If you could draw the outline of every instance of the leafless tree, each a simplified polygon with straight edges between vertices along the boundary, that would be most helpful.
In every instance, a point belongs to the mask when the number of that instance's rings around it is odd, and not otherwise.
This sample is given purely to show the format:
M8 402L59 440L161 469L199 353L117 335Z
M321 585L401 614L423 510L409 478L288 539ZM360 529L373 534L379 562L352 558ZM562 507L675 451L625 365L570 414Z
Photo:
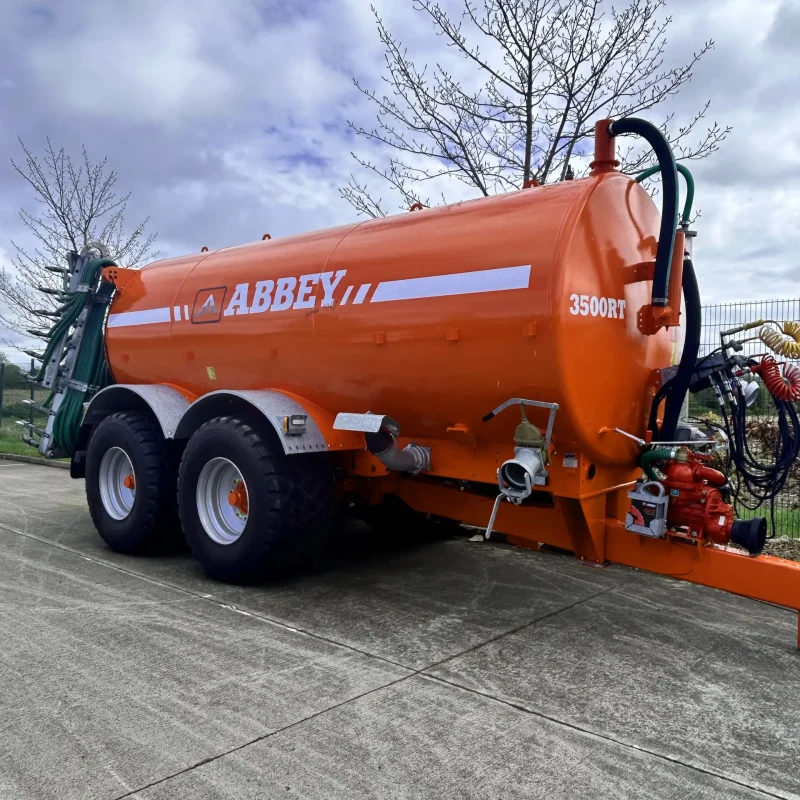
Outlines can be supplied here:
M595 120L645 114L649 119L691 79L694 66L715 44L706 40L685 64L665 68L666 33L672 19L665 15L666 0L628 0L624 8L609 7L610 0L464 0L464 11L457 19L433 0L409 0L415 10L427 18L447 46L466 63L466 69L440 64L419 67L372 7L385 55L384 92L355 84L377 109L377 125L370 129L351 122L352 129L375 148L375 158L352 154L368 176L361 183L354 175L340 193L362 215L377 217L386 215L385 202L374 193L374 185L386 185L404 209L415 203L431 204L429 193L455 179L486 196L520 187L532 177L542 184L586 173ZM680 159L700 159L714 152L731 129L714 122L707 127L708 102L676 129L672 129L673 115L661 113L660 125ZM619 148L622 170L633 173L650 165L650 152L634 144Z
M84 147L78 160L74 160L62 149L56 149L48 138L41 160L20 140L25 159L21 165L12 160L15 170L33 190L40 207L37 214L21 209L19 216L31 237L32 245L26 248L13 241L12 269L0 268L0 300L5 307L0 319L9 329L21 333L51 328L53 320L50 316L60 304L57 296L39 291L41 287L58 291L62 286L62 275L50 270L66 267L65 255L68 250L79 251L88 243L98 241L106 245L112 257L124 266L135 267L156 255L152 249L156 236L145 232L148 218L127 230L124 217L130 195L119 197L114 193L118 173L109 169L106 159L93 163Z

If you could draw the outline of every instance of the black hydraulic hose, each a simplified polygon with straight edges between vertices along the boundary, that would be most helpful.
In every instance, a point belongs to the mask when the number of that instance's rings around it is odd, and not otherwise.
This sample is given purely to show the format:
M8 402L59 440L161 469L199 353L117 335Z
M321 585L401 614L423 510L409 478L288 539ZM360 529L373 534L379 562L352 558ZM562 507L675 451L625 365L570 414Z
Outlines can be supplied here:
M644 138L653 149L662 175L663 200L661 224L656 259L651 301L654 306L666 306L668 302L668 287L673 254L675 232L678 224L678 183L676 162L668 142L659 129L651 123L638 118L630 117L614 121L609 126L609 135L635 134Z
M660 432L654 431L654 438L658 441L674 441L683 403L689 389L690 382L696 366L701 340L701 305L698 285L692 260L686 256L683 263L682 287L685 305L686 335L683 351L676 374L671 381L661 389L666 397L665 413ZM655 428L653 422L662 391L655 398L651 418L651 429Z
M659 407L661 403L669 393L672 387L672 379L660 387L652 402L651 407L648 424L648 428L653 434L653 440L658 441L660 437L660 431L657 420Z

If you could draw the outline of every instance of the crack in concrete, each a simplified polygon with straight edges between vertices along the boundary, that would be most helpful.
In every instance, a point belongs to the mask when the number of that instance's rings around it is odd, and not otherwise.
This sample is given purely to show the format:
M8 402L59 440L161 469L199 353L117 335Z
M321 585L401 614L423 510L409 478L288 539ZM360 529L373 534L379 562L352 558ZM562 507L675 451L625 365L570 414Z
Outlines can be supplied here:
M617 746L637 751L661 760L705 774L771 798L779 800L793 800L794 795L777 794L767 789L749 784L710 769L663 754L580 726L511 701L504 699L483 691L462 685L438 676L422 673L420 677L458 689L493 701L521 712L540 718L590 737L599 739Z
M328 713L382 690L389 688L409 679L418 673L401 677L379 687L374 688L327 708L314 713L271 732L264 734L249 741L218 754L210 756L174 773L156 780L123 795L117 796L112 800L126 800L130 798L135 798L137 794L181 776L187 774L200 767L242 750Z
M421 669L413 670L410 674L332 706L289 724L279 729L255 738L248 742L230 749L222 753L204 759L177 772L159 779L124 795L112 799L115 800L127 800L148 789L189 773L197 768L244 749L304 723L338 709L372 694L397 685L414 677L433 678L424 671L458 657L511 634L515 633L563 611L567 610L607 592L617 587L609 587L586 598L579 600L563 609L557 610L497 635L480 644L472 646L459 653ZM487 695L501 704L513 707L513 705ZM452 683L452 687L468 691L464 688ZM518 710L529 712L525 709L514 707Z
M244 614L287 631L309 637L409 671L409 674L367 691L220 753L210 756L169 775L165 776L112 799L127 800L146 790L191 772L200 767L242 750L375 693L395 686L414 677L418 677L484 698L526 714L532 715L586 736L595 738L616 746L637 751L657 759L695 771L777 800L792 800L789 795L777 794L761 787L754 786L710 769L672 757L599 733L496 696L426 672L506 637L517 633L619 588L619 583L602 589L563 607L558 608L422 668L416 669L395 661L318 634L288 625L260 613L236 606L191 590L129 570L112 563L85 554L78 550L0 524L0 529L41 543L99 565L237 613Z
M300 628L294 627L247 608L238 606L222 600L133 571L112 563L85 554L78 550L0 524L0 529L44 544L96 564L171 590L184 594L192 598L215 605L225 610L247 615L291 633L307 636L383 662L402 669L417 671L413 668L387 658Z
M475 644L456 654L448 656L419 670L421 673L434 668L493 643L507 636L512 635L535 625L561 613L571 610L577 606L590 601L602 595L617 589L619 585L614 585L603 589L563 607L556 609L489 638L485 641Z

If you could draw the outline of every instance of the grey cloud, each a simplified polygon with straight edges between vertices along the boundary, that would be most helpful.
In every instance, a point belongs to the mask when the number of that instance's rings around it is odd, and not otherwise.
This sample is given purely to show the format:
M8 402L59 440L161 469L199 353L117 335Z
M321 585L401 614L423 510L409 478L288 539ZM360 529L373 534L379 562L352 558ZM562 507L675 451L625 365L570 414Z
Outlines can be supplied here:
M353 75L378 88L382 56L366 0L204 0L142 0L134 4L113 4L100 0L41 0L36 14L27 0L5 0L0 42L0 246L8 250L10 238L24 239L17 216L19 206L32 207L32 199L8 163L8 156L18 154L17 135L38 149L47 135L74 153L84 144L95 159L105 154L118 173L120 192L131 191L130 219L150 216L164 256L256 240L266 231L278 236L345 223L355 216L337 192L353 168L349 150L362 146L345 127L348 117L369 124L375 113L352 86ZM667 62L679 63L706 38L716 38L718 47L697 66L694 79L672 105L679 122L711 97L711 116L735 128L718 155L692 166L698 181L696 206L702 209L697 254L703 297L707 301L800 293L800 281L793 266L800 243L800 107L797 3L771 0L671 0L668 10L674 17ZM420 62L452 57L405 1L379 0L379 10Z
M800 39L800 7L795 0L783 0L776 13L767 38L766 45L788 51L791 55L796 56Z

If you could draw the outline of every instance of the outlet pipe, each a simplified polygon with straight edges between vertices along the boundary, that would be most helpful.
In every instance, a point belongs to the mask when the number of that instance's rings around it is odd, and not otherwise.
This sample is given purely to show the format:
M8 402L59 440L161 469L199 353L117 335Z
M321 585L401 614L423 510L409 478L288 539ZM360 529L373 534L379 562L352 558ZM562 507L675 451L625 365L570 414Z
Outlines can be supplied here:
M411 443L401 450L395 437L383 427L378 433L369 433L365 435L368 450L379 459L384 466L391 471L407 472L414 474L430 469L430 448L424 447Z

